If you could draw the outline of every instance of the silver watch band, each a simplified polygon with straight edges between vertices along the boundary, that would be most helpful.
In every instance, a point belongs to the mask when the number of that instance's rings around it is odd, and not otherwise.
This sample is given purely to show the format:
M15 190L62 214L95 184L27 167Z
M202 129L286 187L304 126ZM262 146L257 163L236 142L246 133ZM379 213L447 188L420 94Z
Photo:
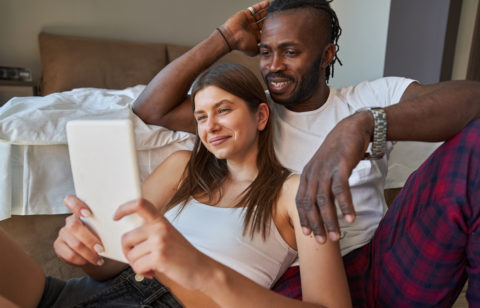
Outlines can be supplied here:
M385 153L386 149L387 129L387 121L386 114L384 108L378 107L371 107L369 108L364 108L359 110L364 110L368 111L372 114L374 122L373 141L372 139L371 153L365 153L365 159L379 159L383 157Z

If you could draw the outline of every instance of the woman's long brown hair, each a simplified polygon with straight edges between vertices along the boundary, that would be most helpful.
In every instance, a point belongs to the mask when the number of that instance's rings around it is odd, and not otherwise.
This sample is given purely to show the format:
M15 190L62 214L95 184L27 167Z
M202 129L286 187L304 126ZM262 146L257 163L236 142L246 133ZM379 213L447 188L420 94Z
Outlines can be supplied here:
M270 115L265 129L259 132L257 164L258 174L254 181L248 186L242 194L242 198L234 207L245 207L244 234L250 226L251 237L256 232L261 232L264 239L284 181L289 176L290 171L282 166L276 157L273 144L273 136L272 122ZM197 136L190 160L184 171L185 177L175 194L165 208L165 212L177 205L181 206L179 212L183 209L192 196L208 195L209 202L213 202L213 193L220 188L229 173L225 159L218 159L206 149L200 140L197 132ZM195 111L195 96L197 92L209 86L216 86L244 100L252 114L257 111L260 103L266 102L266 95L259 81L251 71L241 65L230 63L225 63L213 67L199 75L192 87L192 104ZM220 189L219 193L220 197L216 202L220 201L222 194Z

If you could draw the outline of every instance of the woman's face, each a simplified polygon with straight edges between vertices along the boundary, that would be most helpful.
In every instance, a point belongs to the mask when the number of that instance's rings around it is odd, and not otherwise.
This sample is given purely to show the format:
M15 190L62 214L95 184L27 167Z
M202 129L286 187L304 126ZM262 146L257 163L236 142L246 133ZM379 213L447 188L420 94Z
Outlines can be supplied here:
M208 86L197 92L195 96L195 109L194 114L197 124L198 136L206 148L219 159L225 159L232 160L245 158L250 153L256 153L258 140L258 132L264 129L268 119L268 108L265 103L260 104L257 112L252 113L248 108L246 102L242 99L226 91L215 86Z

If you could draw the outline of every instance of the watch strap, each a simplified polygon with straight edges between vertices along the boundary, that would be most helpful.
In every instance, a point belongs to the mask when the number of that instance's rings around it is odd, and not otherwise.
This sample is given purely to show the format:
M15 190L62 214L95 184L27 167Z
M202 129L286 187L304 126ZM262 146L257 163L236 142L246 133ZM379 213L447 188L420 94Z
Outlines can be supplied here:
M360 109L368 111L372 114L374 122L373 139L372 137L371 153L365 153L365 159L378 159L382 158L385 154L386 150L387 128L387 119L386 114L384 108L378 107L371 107Z

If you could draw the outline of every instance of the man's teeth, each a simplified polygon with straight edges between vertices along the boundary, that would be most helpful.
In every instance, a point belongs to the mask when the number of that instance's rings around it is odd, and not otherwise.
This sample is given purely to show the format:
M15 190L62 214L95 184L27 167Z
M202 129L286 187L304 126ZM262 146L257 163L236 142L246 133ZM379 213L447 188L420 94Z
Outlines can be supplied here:
M286 85L287 83L286 81L280 82L272 82L274 81L271 82L274 87L282 87Z

